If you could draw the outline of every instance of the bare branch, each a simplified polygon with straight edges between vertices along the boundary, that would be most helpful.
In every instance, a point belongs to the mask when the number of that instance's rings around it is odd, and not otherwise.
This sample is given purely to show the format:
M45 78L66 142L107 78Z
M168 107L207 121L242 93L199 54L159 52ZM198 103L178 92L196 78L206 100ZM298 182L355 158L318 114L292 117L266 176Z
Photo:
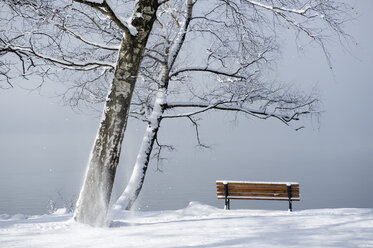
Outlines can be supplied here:
M11 79L8 74L7 72L1 72L0 70L0 76L5 78L6 84L7 82L8 87L0 85L1 90L2 89L6 89L13 88L13 84L11 83ZM1 68L1 64L0 66ZM1 79L0 81L1 83Z
M175 149L175 147L168 145L160 144L158 137L158 134L155 138L155 143L157 146L158 147L154 148L153 156L152 157L156 159L156 171L163 172L163 171L161 168L161 162L167 159L164 157L162 157L162 152L165 150L170 151L174 151Z
M199 125L196 119L194 119L190 116L186 116L190 121L195 128L196 137L198 145L199 146L203 148L210 148L210 147L202 143L201 142L199 132Z
M205 67L204 68L198 67L192 67L190 68L186 68L180 69L174 72L170 75L170 78L176 77L179 74L185 72L206 72L215 74L220 75L231 77L243 80L246 79L244 76L237 75L238 71L231 73L229 73Z
M126 24L123 23L117 16L113 9L110 6L106 0L103 0L101 3L88 1L86 0L72 0L78 3L84 4L93 8L97 10L103 14L109 16L115 23L126 35L130 35L131 34L129 29Z
M167 3L168 2L170 1L168 0L159 0L158 2L158 6L160 6Z

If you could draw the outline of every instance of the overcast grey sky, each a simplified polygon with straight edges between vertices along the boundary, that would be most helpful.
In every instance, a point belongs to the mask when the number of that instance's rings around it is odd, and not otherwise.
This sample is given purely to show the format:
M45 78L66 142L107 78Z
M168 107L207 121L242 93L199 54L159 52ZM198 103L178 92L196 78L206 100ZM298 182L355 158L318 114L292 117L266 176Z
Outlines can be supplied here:
M325 57L318 47L308 48L303 55L298 53L291 38L284 41L285 50L278 65L278 79L308 88L317 85L322 96L324 112L319 122L305 122L306 129L296 132L275 120L264 121L242 118L234 122L228 114L212 113L205 116L201 126L201 139L213 147L209 150L197 149L193 129L189 123L179 120L175 122L163 121L160 139L165 143L174 143L178 151L170 153L162 166L163 173L155 172L155 164L152 163L137 207L143 209L168 209L185 207L189 201L197 200L211 205L222 206L223 202L216 200L215 179L278 181L296 181L300 182L302 202L295 204L294 209L341 207L373 207L373 182L371 178L373 174L373 111L372 84L373 60L373 34L371 26L373 22L373 0L355 1L359 18L348 25L348 32L353 35L358 45L353 44L349 50L351 54L339 47L331 47L333 71L329 70ZM46 87L42 92L42 96L17 88L0 92L0 213L44 213L49 199L60 201L60 195L67 201L76 197L80 189L86 164L99 122L94 116L75 112L61 105L58 99L49 97L54 89ZM114 197L121 193L133 165L145 126L132 120L128 126L121 160L118 170L114 192ZM286 209L286 204L280 203L238 201L232 203L232 207Z

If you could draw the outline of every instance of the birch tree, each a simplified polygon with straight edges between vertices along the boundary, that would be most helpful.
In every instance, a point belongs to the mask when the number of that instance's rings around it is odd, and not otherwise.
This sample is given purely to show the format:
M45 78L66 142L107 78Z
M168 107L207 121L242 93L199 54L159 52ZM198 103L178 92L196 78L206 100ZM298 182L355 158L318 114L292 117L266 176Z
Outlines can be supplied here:
M324 52L326 59L330 65L330 56L327 49L331 37L348 40L348 36L343 30L343 23L347 20L349 7L334 1L248 1L219 1L183 0L181 1L169 1L160 8L154 34L156 39L150 41L140 74L142 79L137 86L132 105L131 117L148 122L129 183L122 194L114 205L114 210L130 210L142 189L152 152L158 162L164 149L173 149L168 145L162 145L157 139L162 121L182 118L190 122L195 129L197 142L202 146L199 136L198 121L203 113L213 111L224 111L264 120L273 118L297 130L303 127L290 124L305 116L319 113L319 98L315 92L303 93L294 87L276 82L271 82L266 75L269 66L274 64L276 56L280 50L279 42L281 31L291 29L295 32L298 44L312 42L317 43Z
M73 87L71 100L84 98L89 101L101 101L97 96L108 90L101 122L90 157L85 179L79 197L74 217L76 221L96 226L104 225L121 148L133 91L146 44L156 17L158 5L158 0L118 1L93 1L87 0L57 1L39 0L35 1L21 0L1 1L1 21L2 26L0 42L1 69L0 73L5 82L2 87L12 87L15 79L20 76L25 78L37 75L43 79L50 78L62 81L72 80L76 83Z

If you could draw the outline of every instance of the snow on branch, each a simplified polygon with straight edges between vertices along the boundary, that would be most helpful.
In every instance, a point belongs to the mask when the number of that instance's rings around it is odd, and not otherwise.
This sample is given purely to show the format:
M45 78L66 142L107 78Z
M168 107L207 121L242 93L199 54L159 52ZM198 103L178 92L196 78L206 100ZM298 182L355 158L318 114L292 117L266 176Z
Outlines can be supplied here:
M64 57L60 58L62 59L51 57L49 56L38 52L34 49L32 44L30 42L30 47L13 46L9 45L6 49L15 53L21 53L34 56L40 59L50 62L54 64L57 64L67 69L71 69L87 71L97 69L100 67L108 67L112 69L116 68L115 67L115 64L108 63L104 63L99 61L90 61L83 63L69 60Z
M95 42L90 41L86 39L80 35L76 34L74 31L70 30L64 26L59 24L55 24L56 26L65 32L69 34L80 41L90 46L96 47L102 49L112 51L119 51L120 47L121 46L111 47L113 46L108 46L104 44L100 44Z
M351 8L345 3L329 0L321 0L313 1L309 0L301 1L278 1L277 5L283 5L278 7L274 1L271 6L257 1L249 0L243 0L247 3L255 7L270 11L277 16L281 18L298 30L304 33L309 37L317 41L322 47L325 53L326 52L326 48L324 44L326 28L322 28L321 25L326 25L331 28L329 31L335 32L338 36L349 37L342 29L343 24L349 16ZM299 5L298 8L293 6ZM311 27L309 24L312 23Z
M128 23L124 21L119 17L117 15L106 0L101 1L97 2L98 1L78 0L74 0L75 2L87 5L97 10L103 14L110 17L113 22L124 32L128 35L133 34L131 35L136 35L133 30Z
M305 15L307 11L311 9L312 8L310 5L306 5L304 8L300 9L293 9L284 7L280 7L268 5L255 1L249 0L244 0L247 2L255 6L256 6L272 11L277 12L277 13L282 11L283 12L287 12L301 15Z
M315 103L316 99L306 103L292 108L287 108L293 110L293 114L283 114L275 111L281 109L276 107L274 111L268 111L265 109L258 109L240 106L238 101L233 101L219 102L214 104L210 104L202 102L170 102L166 105L165 109L186 108L197 108L198 110L193 111L185 113L173 115L165 115L161 118L180 118L185 117L189 118L193 116L201 114L210 110L214 110L231 111L243 113L261 119L267 119L272 117L278 119L287 125L292 121L299 120L299 116L314 113L318 113L317 111L307 110L303 110L303 107L309 106Z
M169 51L168 57L168 61L167 65L169 70L171 70L174 64L183 44L188 30L189 24L192 18L192 13L193 7L196 1L194 0L186 0L186 8L185 19L183 25L180 26L179 31L176 38L173 43Z

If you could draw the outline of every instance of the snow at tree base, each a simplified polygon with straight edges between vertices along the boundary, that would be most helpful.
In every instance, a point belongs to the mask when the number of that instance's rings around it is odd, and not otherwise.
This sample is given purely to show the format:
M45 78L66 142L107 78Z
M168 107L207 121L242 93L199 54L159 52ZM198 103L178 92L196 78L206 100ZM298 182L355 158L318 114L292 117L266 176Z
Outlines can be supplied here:
M253 210L232 210L228 211L195 202L191 202L186 208L178 210L139 212L140 211L116 211L108 227L102 228L96 228L74 222L71 214L66 214L64 208L51 215L29 216L19 214L11 216L4 214L0 214L0 247L14 248L31 247L75 247L169 247L263 247L267 248L276 247L325 247L355 247L373 247L373 209L326 209L297 211L293 212L283 211Z

